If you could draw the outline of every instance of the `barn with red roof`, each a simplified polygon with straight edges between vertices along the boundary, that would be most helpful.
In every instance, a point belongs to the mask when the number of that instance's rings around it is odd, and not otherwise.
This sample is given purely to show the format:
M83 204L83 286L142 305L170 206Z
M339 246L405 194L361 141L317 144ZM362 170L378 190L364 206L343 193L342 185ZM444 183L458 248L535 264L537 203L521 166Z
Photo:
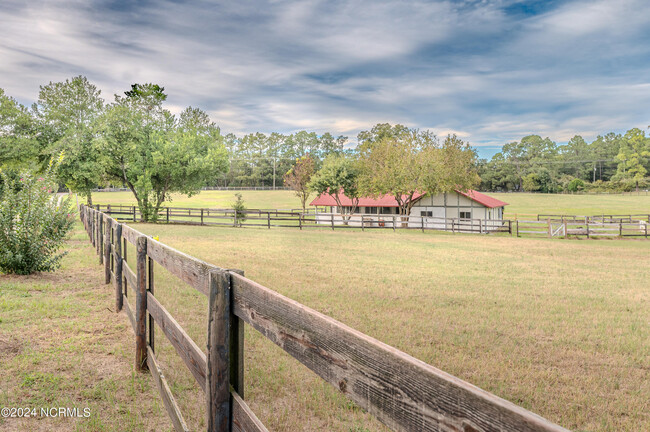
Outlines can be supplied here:
M449 225L447 220L475 220L488 226L498 226L498 223L489 223L485 221L500 222L503 218L504 207L509 204L477 191L471 190L463 191L457 190L450 192L433 195L424 193L416 193L413 198L414 203L409 216L409 225L418 226L424 224L428 227L437 228L445 227ZM329 220L336 217L336 223L343 223L345 219L349 219L350 226L360 224L362 219L369 224L376 223L380 224L392 219L394 215L399 215L399 204L393 195L387 195L377 198L360 198L357 207L353 210L354 206L352 200L339 192L340 207L333 195L325 193L320 195L310 203L322 217L323 221ZM351 217L352 212L356 217Z

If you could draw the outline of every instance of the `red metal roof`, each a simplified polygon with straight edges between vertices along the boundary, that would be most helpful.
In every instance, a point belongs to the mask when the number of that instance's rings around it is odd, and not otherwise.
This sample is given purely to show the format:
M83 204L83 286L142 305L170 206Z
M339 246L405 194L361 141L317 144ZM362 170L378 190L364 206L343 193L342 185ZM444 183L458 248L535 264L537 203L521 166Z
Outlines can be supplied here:
M466 192L456 190L456 192L481 204L489 208L502 207L509 204L497 199L476 191L470 189Z
M367 197L361 198L359 200L358 206L365 207L399 207L399 206L394 196L390 195L385 195L375 199ZM325 193L320 195L310 203L310 205L317 206L338 206L333 196L329 194ZM346 196L341 192L339 195L342 206L352 206L352 200ZM420 198L425 194L417 193L414 196L414 201Z
M506 203L473 190L468 190L466 193L461 191L455 191L460 194L469 198L489 208L501 207L507 205ZM358 206L365 207L398 207L398 204L393 195L385 195L378 198L371 198L365 197L359 199ZM336 206L338 205L332 195L326 193L320 195L309 204L313 206ZM352 206L352 200L341 193L339 194L342 206ZM426 194L417 192L414 196L414 200L418 200Z

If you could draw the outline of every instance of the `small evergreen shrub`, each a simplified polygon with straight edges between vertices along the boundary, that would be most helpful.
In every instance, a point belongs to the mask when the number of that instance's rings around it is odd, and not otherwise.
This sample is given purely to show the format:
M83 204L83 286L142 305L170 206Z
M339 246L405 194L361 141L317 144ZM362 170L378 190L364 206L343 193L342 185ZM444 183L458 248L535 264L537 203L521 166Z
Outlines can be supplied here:
M244 200L240 192L235 194L236 200L232 205L234 211L237 224L241 225L246 219L246 208Z
M57 188L56 183L52 178L51 169L43 175L35 175L29 172L23 172L15 179L0 171L3 188L0 198L0 272L24 275L36 272L53 271L59 267L65 252L59 252L74 223L69 196L59 202L55 192Z

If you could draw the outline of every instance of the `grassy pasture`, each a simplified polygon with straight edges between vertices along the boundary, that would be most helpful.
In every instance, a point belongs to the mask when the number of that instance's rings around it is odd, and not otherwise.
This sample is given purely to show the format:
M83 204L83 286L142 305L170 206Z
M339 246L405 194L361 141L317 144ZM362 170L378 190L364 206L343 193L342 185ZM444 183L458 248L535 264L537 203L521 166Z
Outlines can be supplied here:
M13 432L34 431L127 431L132 432L173 430L150 376L135 373L133 368L135 349L129 324L124 314L115 314L113 290L103 284L103 271L81 225L77 224L74 234L67 244L69 253L57 273L27 276L0 275L0 407L43 408L60 407L90 409L90 417L86 419L64 418L0 418L0 430Z
M650 356L650 293L647 243L638 241L571 241L405 232L315 231L243 229L154 225L135 225L138 230L160 237L160 241L225 268L243 268L249 277L418 358L574 430L631 431L650 429L650 371L647 363ZM270 430L380 431L385 429L249 327L246 333L246 399ZM205 345L207 301L204 297L159 268L156 274L156 295L201 347ZM165 371L179 397L181 408L197 428L202 428L203 401L191 376L159 331L156 343Z
M265 191L245 190L243 191L202 191L198 194L190 198L179 194L173 194L171 202L165 204L166 206L175 207L208 208L231 208L236 199L234 193L241 193L246 204L247 208L282 209L301 208L301 204L294 192L282 190L272 191L267 190ZM98 192L93 195L93 201L102 204L115 204L136 205L137 203L131 192Z
M162 242L223 267L245 269L247 276L401 350L576 431L627 431L650 430L650 321L650 269L647 265L648 243L640 241L576 241L392 231L268 230L135 224L137 230L160 237ZM102 284L103 270L79 225L70 244L71 252L58 274L21 278L0 275L0 406L89 406L93 415L87 420L0 420L1 430L172 430L150 376L133 373L134 338L125 314L114 314L113 288ZM247 326L245 382L246 398L270 431L325 430L346 432L383 431L387 430L286 354ZM205 347L207 299L157 266L155 276L157 297L201 347ZM198 386L158 328L156 342L157 355L191 429L204 429L204 400Z
M570 195L548 194L512 193L489 193L487 194L510 204L506 208L506 217L512 217L516 214L532 215L543 214L573 214L582 215L611 214L650 214L650 195ZM241 191L248 208L300 208L300 202L292 191ZM214 208L230 208L235 200L235 191L202 191L201 193L190 198L180 195L174 195L172 202L168 204L173 207ZM103 192L93 194L93 201L102 204L120 204L135 205L133 195L129 192Z

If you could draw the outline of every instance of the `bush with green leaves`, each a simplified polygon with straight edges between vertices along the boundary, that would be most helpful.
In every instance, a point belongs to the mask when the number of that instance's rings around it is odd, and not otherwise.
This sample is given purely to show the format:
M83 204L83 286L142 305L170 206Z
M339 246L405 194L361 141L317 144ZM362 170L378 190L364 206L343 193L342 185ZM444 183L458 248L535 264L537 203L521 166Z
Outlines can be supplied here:
M37 272L53 271L60 266L60 261L66 253L60 251L74 223L69 197L61 200L57 199L55 182L52 177L51 170L40 176L29 172L22 172L18 178L13 178L0 170L3 188L0 198L0 273L25 275Z
M237 224L241 226L242 223L246 221L247 216L245 203L241 193L235 193L236 201L232 205L235 215L235 220Z

